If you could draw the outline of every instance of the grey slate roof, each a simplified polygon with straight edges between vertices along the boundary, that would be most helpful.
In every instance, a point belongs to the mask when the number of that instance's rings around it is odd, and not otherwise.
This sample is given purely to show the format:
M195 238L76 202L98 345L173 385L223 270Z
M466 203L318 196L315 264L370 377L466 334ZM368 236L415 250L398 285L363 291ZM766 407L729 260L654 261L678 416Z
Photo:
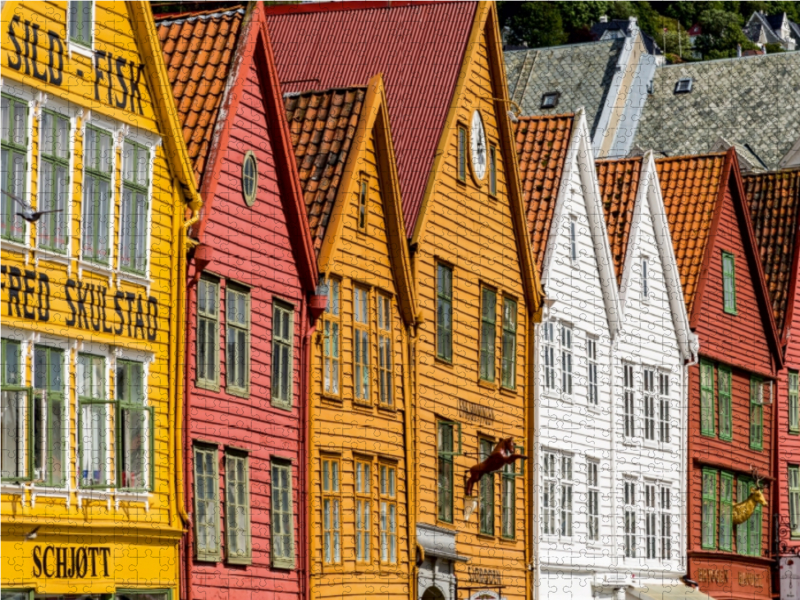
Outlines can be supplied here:
M647 99L633 142L639 147L665 153L670 156L709 153L721 137L733 144L747 145L772 171L800 136L800 52L788 52L758 56L665 66L658 68L653 81L653 92ZM692 92L685 94L674 94L675 83L686 76L693 79Z
M504 55L510 98L521 106L523 116L531 116L572 113L583 107L586 111L587 120L593 136L596 123L604 107L604 102L612 81L620 54L628 37L601 41L544 48L506 51ZM540 109L542 96L548 92L561 92L557 107L553 109Z
M784 14L767 17L756 10L751 17L744 29L745 34L752 42L758 42L762 31L765 35L766 43L782 43L783 41L775 31L781 28Z

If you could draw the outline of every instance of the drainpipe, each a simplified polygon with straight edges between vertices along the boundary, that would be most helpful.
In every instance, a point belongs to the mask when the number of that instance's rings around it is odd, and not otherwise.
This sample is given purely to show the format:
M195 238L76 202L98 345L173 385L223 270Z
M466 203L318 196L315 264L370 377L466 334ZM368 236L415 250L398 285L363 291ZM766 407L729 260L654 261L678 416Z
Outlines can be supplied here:
M685 487L686 510L682 512L681 519L682 553L681 558L684 563L683 567L686 574L683 579L687 582L693 581L689 579L690 573L688 562L689 539L688 530L688 517L691 513L693 501L690 491L691 477L692 470L689 466L689 452L688 448L689 438L688 434L690 407L689 373L691 368L699 363L699 346L695 335L689 330L689 343L691 354L690 358L685 360L682 373L683 413L684 417L681 432L682 463L685 473L686 489Z
M416 509L417 505L416 482L416 473L414 455L416 449L414 420L416 388L413 381L414 377L413 368L418 331L417 322L406 326L404 333L405 364L404 375L404 398L405 402L404 415L405 442L407 528L409 567L408 576L409 598L417 598L417 581L418 567L416 561Z
M610 452L611 474L611 501L612 527L612 542L613 556L617 558L616 572L623 570L619 563L618 527L617 496L617 489L618 473L616 455L618 440L618 429L616 417L617 402L615 368L615 359L617 355L619 340L619 330L610 340L609 360L611 411L610 409L611 435ZM624 587L621 595L624 599Z
M530 391L528 395L529 405L525 412L527 418L527 438L526 443L531 457L527 462L527 485L525 491L525 496L527 500L525 526L526 535L530 537L530 542L525 544L526 562L526 581L528 585L528 593L532 593L533 598L538 599L540 586L537 526L534 516L538 514L538 497L535 478L538 463L538 451L536 447L536 429L539 423L539 407L537 401L537 388L535 368L535 357L539 356L536 344L536 332L537 324L529 311L527 327L526 358L528 372L527 387Z

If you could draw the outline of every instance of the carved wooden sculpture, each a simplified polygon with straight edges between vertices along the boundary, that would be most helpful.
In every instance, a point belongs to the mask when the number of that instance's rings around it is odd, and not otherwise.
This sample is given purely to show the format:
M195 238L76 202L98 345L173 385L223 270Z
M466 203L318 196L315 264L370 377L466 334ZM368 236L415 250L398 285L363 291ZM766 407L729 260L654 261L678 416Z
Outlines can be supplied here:
M513 437L509 437L498 442L489 456L483 461L474 466L469 469L469 477L466 483L466 495L471 496L474 485L480 480L483 475L497 471L503 468L505 465L513 463L518 459L527 457L515 451L515 446L513 442Z

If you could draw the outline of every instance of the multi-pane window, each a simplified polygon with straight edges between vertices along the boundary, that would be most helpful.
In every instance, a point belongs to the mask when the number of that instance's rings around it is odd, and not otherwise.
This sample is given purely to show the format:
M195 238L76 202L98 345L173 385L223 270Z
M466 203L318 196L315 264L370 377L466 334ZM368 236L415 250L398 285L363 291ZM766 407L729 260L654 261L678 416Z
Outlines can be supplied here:
M2 94L0 101L2 105L2 118L0 139L2 150L2 170L0 174L2 178L2 192L0 202L2 209L2 221L0 225L0 233L4 239L22 242L25 234L25 221L16 214L22 208L13 198L25 203L25 185L27 176L28 126L28 104L22 100Z
M633 438L635 435L635 393L634 368L632 364L623 364L623 433L626 438Z
M656 422L655 371L650 368L644 368L643 373L644 384L643 388L644 428L644 436L646 440L656 441Z
M496 292L487 288L482 288L481 333L480 358L480 379L487 381L494 381L495 377L496 321Z
M542 338L542 349L544 370L543 377L543 384L545 389L550 390L555 390L556 386L555 338L555 324L552 322L545 322L541 324Z
M702 537L701 541L703 549L716 549L717 545L716 537L717 529L716 517L717 491L717 471L705 468L702 472L702 516L701 531Z
M732 551L733 547L733 526L732 515L734 492L734 476L730 473L722 472L720 475L720 506L719 529L719 550Z
M723 307L725 313L736 314L735 268L735 262L733 254L723 251L722 256L723 286Z
M219 282L202 277L200 278L197 289L197 368L197 380L200 385L218 386L219 382L219 352L218 347L219 341Z
M86 354L78 354L76 378L78 402L79 434L79 457L78 482L80 487L88 488L95 487L107 487L110 483L108 459L108 450L110 446L109 417L112 401L108 396L106 386L107 363L105 357Z
M514 539L516 530L516 500L515 496L516 488L516 477L513 464L508 464L503 467L501 477L501 536L508 539Z
M659 373L659 407L658 411L659 423L659 442L666 444L670 442L671 438L670 433L670 382L669 375L665 373Z
M495 486L494 473L486 473L481 478L479 484L480 488L479 529L480 533L487 535L494 535L495 509L494 495ZM491 453L494 445L488 440L484 439L479 439L479 460L483 461L487 459Z
M720 365L717 370L718 379L717 383L718 395L719 427L719 438L726 441L731 441L733 436L732 413L732 372L730 367Z
M577 222L573 219L569 219L569 240L570 248L569 246L570 258L572 261L576 261L578 257L577 236Z
M66 252L69 235L68 224L68 206L70 142L70 119L48 110L43 110L41 115L39 144L40 156L39 189L38 210L47 212L38 221L37 229L38 241L41 247L61 253Z
M489 192L494 197L497 193L497 148L493 145L489 145Z
M340 337L341 317L340 313L341 283L339 279L329 278L328 283L328 297L326 310L323 316L324 341L323 348L323 367L324 393L333 396L338 396L340 392Z
M636 558L637 554L636 491L636 483L632 481L624 481L623 485L624 507L624 556L627 558Z
M737 526L736 541L737 551L739 554L752 556L761 556L762 516L762 506L756 503L756 507L749 519L743 523ZM747 499L754 488L753 483L750 479L742 478L737 481L738 485L737 495L739 503Z
M379 401L381 406L392 408L393 406L392 348L392 316L391 299L386 295L378 294L378 333Z
M560 334L559 338L560 346L561 378L561 393L565 395L572 395L573 373L572 367L573 363L572 340L573 331L568 325L562 324L560 327Z
M764 387L761 380L751 376L750 385L750 448L757 450L763 450L763 395Z
M110 257L110 224L113 210L112 191L112 175L114 160L114 150L111 133L86 125L83 143L83 196L81 254L85 260L107 265Z
M93 4L92 0L80 1L71 0L68 4L69 16L69 40L86 47L91 48L93 37Z
M3 480L20 481L29 478L27 451L29 433L28 422L30 390L22 386L22 359L21 344L15 341L2 339L2 415L1 428L2 442L1 467Z
M372 531L371 527L372 489L371 485L372 479L371 461L355 460L355 493L356 559L359 563L370 563Z
M794 537L800 536L800 466L796 465L788 465L788 472L789 502L789 515L791 536Z
M648 273L649 266L647 258L642 258L641 265L641 274L642 296L645 300L649 298L649 271Z
M292 491L292 466L290 461L272 458L271 463L271 500L272 506L271 517L272 565L277 568L294 568L295 564L294 537L294 515ZM338 558L339 545L337 532L336 543L336 555ZM338 501L337 503L337 523L338 527ZM338 470L337 472L337 491L338 489Z
M387 564L396 564L398 543L397 536L396 468L390 465L380 464L380 512L381 562Z
M502 364L501 383L502 387L513 390L516 386L516 353L517 325L517 304L515 300L508 298L504 298L503 303L502 340Z
M464 126L458 125L458 139L457 172L458 180L462 182L466 182L467 156L466 157L467 149L467 131Z
M358 205L358 229L362 231L366 231L367 217L368 187L368 182L365 178L360 181Z
M599 464L595 461L589 460L587 464L588 507L587 524L587 528L588 540L594 542L599 541L599 502L600 498L599 483Z
M716 435L714 407L714 364L701 360L700 365L700 376L701 396L700 407L701 431L702 435L712 436Z
M587 354L588 388L588 401L590 405L597 406L599 402L599 387L598 376L597 349L598 343L597 339L591 337L587 337Z
M671 506L671 496L669 487L660 487L659 507L660 525L660 546L661 558L669 561L672 557L672 550L671 525L672 521Z
M560 535L563 537L571 537L573 533L573 478L572 457L562 455L560 459L561 466L560 473Z
M65 482L64 441L63 421L65 413L63 370L64 352L57 349L37 346L34 351L33 440L33 477L36 482L51 486L62 486Z
M558 531L557 526L558 517L557 510L557 488L558 484L557 461L557 454L550 452L544 452L542 470L543 475L542 486L542 509L541 513L542 525L542 534L547 535L556 535Z
M148 237L147 226L149 173L150 165L150 151L144 146L126 139L123 145L122 168L122 187L120 235L120 267L124 270L143 275L147 269L147 259Z
M198 560L214 561L218 560L220 547L219 486L217 448L202 446L194 446L194 494L196 550Z
M117 359L115 386L118 404L118 428L120 435L117 444L118 487L133 490L147 490L150 482L150 457L149 444L151 439L152 417L152 408L145 406L144 368L143 363Z
M460 424L448 421L437 421L438 477L438 519L449 523L453 523L454 473L453 457L461 453L461 433Z
M437 267L437 314L436 318L437 334L437 357L447 361L452 361L453 329L453 307L452 280L453 272L451 267L438 262Z
M800 434L800 378L797 371L788 371L788 405L789 427L789 434Z
M292 408L293 384L293 319L294 311L292 306L275 300L273 306L272 339L272 379L271 383L272 393L272 405L287 409Z
M645 484L645 541L646 559L653 559L657 558L657 520L656 503L657 487L652 484Z
M228 390L240 393L247 393L249 387L250 343L249 335L250 323L250 293L228 284L226 296L226 341L227 349L226 372L226 381Z
M340 461L335 458L322 458L323 532L323 556L325 564L341 564L341 518Z
M225 489L226 493L225 514L225 523L228 561L234 563L249 563L251 557L250 542L250 509L248 459L246 455L241 453L225 452Z
M370 369L369 320L369 291L365 288L356 285L354 289L354 383L356 400L363 402L369 402L370 378Z

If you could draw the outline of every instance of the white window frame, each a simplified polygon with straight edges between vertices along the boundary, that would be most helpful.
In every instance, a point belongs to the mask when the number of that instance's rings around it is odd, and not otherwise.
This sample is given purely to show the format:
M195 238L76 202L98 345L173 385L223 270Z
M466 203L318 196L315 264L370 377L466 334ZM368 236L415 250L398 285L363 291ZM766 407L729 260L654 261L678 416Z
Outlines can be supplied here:
M120 263L122 251L122 238L120 234L116 242L118 251L116 269L118 279L140 284L144 281L149 287L151 279L152 259L151 247L152 239L152 212L155 199L153 195L154 175L154 168L157 149L161 144L160 139L155 143L144 137L135 134L125 126L120 133L118 142L121 153L118 167L120 183L119 197L114 204L115 209L119 207L119 211L121 225L122 206L125 183L123 171L124 167L124 147L126 140L145 147L148 152L148 182L146 196L145 230L146 234L145 245L145 269L143 275L123 270Z
M641 297L644 302L648 302L650 299L650 273L649 256L642 256L640 264L641 290Z
M571 544L575 534L575 498L576 482L573 478L575 473L575 454L551 449L543 449L542 477L542 491L541 532L544 537L561 540L561 542ZM545 505L545 499L546 493L550 501Z
M599 408L599 393L600 389L599 382L599 375L598 354L599 338L587 334L586 339L587 382L587 403L592 408Z
M645 442L649 444L653 444L657 443L658 437L657 429L658 415L657 404L658 406L657 387L657 371L654 367L646 366L642 366L642 419L643 423L642 432L642 436Z
M570 215L568 221L568 244L569 258L573 266L576 266L580 257L578 246L578 224L577 219L574 215Z
M668 445L672 442L671 422L670 418L671 406L671 390L672 386L670 378L670 374L664 371L657 371L658 381L658 438L659 444L663 447Z
M626 559L637 559L638 549L638 510L636 502L636 495L641 491L636 488L640 486L637 480L630 478L624 478L623 483L622 497L623 511L623 557Z
M634 441L637 437L636 418L636 393L635 366L633 362L622 361L622 407L623 429L623 437L624 441L630 443Z
M595 544L599 544L600 540L600 461L588 457L586 462L587 476L587 540L590 545Z
M69 123L68 142L68 153L67 194L65 210L65 220L67 231L67 240L64 253L56 252L52 250L43 248L40 241L40 227L37 226L35 245L37 251L51 258L61 258L67 261L72 259L73 237L71 229L73 212L73 191L75 183L74 172L75 148L75 141L77 120L75 114L70 114L70 110L58 100L51 102L49 96L46 103L46 110L66 119ZM39 107L35 113L38 120L37 126L39 131L38 144L36 209L40 210L43 206L42 166L43 146L41 142L43 138L42 134L44 121L43 114L45 107Z
M541 341L542 371L541 384L546 393L556 393L557 388L556 383L556 376L557 372L556 361L556 328L557 322L552 320L546 320L540 326L541 335L540 337Z
M574 391L574 331L572 325L562 321L559 325L559 332L558 339L559 349L560 379L558 388L562 399L571 399Z
M88 58L93 58L96 45L96 2L92 0L92 27L93 27L91 47L84 46L71 40L70 33L70 15L69 2L67 2L66 17L66 41L68 52L70 59L73 52Z
M659 535L657 505L658 503L658 485L654 482L645 480L643 487L645 503L644 507L645 535L645 559L652 560L659 558L658 548Z
M659 513L659 541L658 548L660 558L665 561L672 560L673 547L672 508L671 487L667 483L662 483L659 487L659 503L658 507Z

